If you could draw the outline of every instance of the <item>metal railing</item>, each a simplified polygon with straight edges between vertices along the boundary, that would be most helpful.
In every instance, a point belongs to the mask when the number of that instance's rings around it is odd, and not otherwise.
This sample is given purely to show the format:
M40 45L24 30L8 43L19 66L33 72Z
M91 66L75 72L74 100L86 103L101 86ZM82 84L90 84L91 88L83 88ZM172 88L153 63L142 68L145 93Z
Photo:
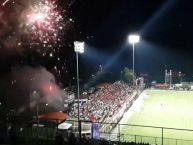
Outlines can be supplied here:
M96 139L97 134L99 138L99 139L103 139L111 141L122 142L148 143L154 145L193 145L193 130L188 129L184 129L170 128L165 127L147 126L143 125L125 124L106 123L96 122L86 121L80 120L81 130L81 137L85 136L92 139ZM16 126L17 134L19 136L27 139L28 138L38 138L42 139L51 140L55 139L56 135L61 135L67 138L72 131L78 138L78 121L76 120L68 120L65 122L72 124L72 126L67 130L62 130L58 129L58 124L52 125L52 127L46 127L48 126L42 127L26 127ZM93 129L93 124L97 124L98 128Z
M149 126L141 125L128 124L124 124L106 123L94 122L95 125L96 123L101 127L98 131L100 135L100 139L101 138L111 141L126 142L145 143L160 145L193 145L193 130L187 129L170 128L164 127ZM92 127L93 123L88 121L81 121L81 133L90 137L93 138L93 134ZM72 127L76 129L76 126ZM90 128L90 129L87 128L91 127Z

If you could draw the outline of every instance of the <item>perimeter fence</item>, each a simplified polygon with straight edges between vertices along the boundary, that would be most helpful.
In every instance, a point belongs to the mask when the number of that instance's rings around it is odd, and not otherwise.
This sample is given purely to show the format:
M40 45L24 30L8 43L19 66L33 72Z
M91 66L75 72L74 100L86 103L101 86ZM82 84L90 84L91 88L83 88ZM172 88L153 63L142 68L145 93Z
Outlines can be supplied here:
M193 135L193 130L189 129L168 128L166 127L147 126L143 125L125 124L105 123L84 121L80 121L81 129L81 136L85 136L96 139L103 139L111 141L126 142L144 143L148 143L154 145L193 145L193 139L192 141ZM73 124L72 121L67 121L72 123L72 131L78 135L79 134L78 127L78 123L75 121Z
M149 126L129 124L110 123L106 123L86 121L80 120L78 124L78 120L65 120L63 128L59 128L60 124L55 121L51 120L45 124L47 125L42 126L41 123L37 126L31 126L15 125L15 132L17 136L26 140L31 139L54 140L56 136L60 135L64 138L68 138L71 133L74 133L78 137L84 137L97 140L95 139L106 140L116 142L127 142L144 143L148 143L154 145L193 145L193 130L187 129L168 128L164 127ZM6 130L1 130L1 135L6 141L6 135L9 131L8 125ZM81 126L79 131L78 126ZM64 126L69 126L67 127Z

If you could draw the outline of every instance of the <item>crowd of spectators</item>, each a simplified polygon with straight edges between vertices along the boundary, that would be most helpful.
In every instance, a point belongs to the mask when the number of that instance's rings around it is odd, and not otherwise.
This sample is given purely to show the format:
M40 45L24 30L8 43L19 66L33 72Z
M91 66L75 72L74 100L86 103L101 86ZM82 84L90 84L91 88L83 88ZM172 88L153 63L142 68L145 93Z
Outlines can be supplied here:
M119 111L126 101L132 96L135 91L132 87L129 87L126 83L118 81L99 90L93 93L88 96L88 100L85 102L81 102L79 106L80 106L80 118L84 120L90 120L99 122L103 122L106 118L110 118ZM72 108L72 110L69 114L70 117L74 117L76 118L78 114L78 105L76 102Z

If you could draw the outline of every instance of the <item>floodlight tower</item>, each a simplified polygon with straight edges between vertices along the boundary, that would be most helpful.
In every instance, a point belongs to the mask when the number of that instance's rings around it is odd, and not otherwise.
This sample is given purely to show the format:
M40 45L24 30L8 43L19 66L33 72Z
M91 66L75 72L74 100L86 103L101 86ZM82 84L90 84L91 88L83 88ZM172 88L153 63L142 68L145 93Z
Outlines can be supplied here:
M81 133L80 118L80 109L79 104L80 104L79 100L80 102L80 98L79 83L79 68L78 57L78 53L84 53L84 42L80 42L76 41L74 43L74 50L76 53L76 62L77 66L76 64L77 70L77 90L78 104L78 126L79 134L79 138L81 138Z
M140 40L140 36L135 34L131 34L133 35L129 35L128 38L129 43L133 45L133 85L134 87L135 74L134 75L135 71L134 68L135 70L135 66L134 59L135 61L134 56L134 52L135 44L139 42Z

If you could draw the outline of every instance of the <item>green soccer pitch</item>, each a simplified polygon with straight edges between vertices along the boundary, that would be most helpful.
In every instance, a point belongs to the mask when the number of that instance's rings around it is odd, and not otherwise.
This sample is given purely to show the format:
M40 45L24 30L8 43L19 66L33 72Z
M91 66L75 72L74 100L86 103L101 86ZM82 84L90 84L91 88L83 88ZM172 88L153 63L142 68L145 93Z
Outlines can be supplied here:
M140 96L141 99L136 101L134 104L135 107L130 110L132 113L128 118L125 124L131 124L147 126L152 126L170 128L186 129L193 130L193 91L186 91L164 90L149 90L144 91ZM121 138L124 140L135 141L140 142L140 141L144 142L148 142L152 144L161 144L162 128L141 127L135 126L130 126L122 125L120 130L121 134ZM193 131L176 130L170 129L163 129L164 144L171 145L193 145Z

